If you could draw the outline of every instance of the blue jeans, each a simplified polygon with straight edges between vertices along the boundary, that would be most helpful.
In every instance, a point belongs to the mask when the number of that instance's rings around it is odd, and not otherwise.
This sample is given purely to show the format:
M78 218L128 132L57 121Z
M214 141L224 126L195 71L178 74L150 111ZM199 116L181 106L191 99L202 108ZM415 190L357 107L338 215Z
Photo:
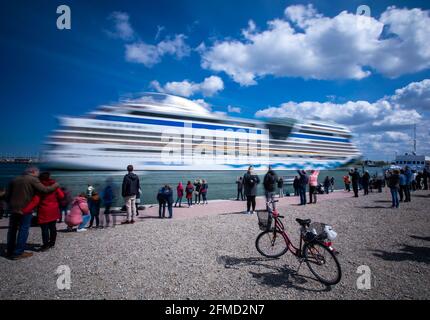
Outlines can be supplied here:
M90 221L91 217L91 215L87 214L88 215L83 215L82 218L83 218L83 222L78 226L78 230L79 229L85 228L89 221Z
M8 234L7 237L7 254L10 256L16 256L20 255L24 252L29 233L29 230L31 226L32 214L24 215L16 213L12 213L10 217Z
M392 198L392 206L397 208L399 207L399 203L398 190L397 188L390 188L390 190Z
M299 186L300 203L302 205L306 205L307 200L306 197L306 186Z

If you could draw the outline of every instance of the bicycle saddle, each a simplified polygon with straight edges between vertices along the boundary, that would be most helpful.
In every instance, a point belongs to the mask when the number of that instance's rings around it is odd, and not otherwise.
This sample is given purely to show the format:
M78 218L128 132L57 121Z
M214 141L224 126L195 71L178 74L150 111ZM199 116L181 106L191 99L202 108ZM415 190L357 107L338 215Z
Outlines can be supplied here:
M302 219L296 218L296 222L297 222L302 226L309 226L311 222L311 219Z

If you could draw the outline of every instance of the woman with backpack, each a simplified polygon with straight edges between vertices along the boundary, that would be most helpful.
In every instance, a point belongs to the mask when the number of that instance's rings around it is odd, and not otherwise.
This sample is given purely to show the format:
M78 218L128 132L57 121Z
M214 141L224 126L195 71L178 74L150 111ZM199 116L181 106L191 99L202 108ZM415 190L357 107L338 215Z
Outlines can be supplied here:
M192 201L194 189L194 187L191 182L192 181L188 181L187 185L186 186L186 197L188 205L188 207L191 207L192 205Z
M249 214L255 213L256 201L257 190L257 186L260 182L259 176L255 174L252 166L250 166L245 174L243 178L244 188L244 192L247 199L247 209L246 213ZM252 206L252 210L251 212L251 208Z

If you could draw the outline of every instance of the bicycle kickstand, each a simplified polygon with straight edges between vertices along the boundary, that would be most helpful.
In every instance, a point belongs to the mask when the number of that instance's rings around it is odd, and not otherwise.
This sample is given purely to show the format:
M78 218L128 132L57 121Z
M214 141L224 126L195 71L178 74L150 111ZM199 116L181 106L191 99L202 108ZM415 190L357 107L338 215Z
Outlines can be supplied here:
M304 261L304 259L302 258L298 258L299 264L299 265L296 271L296 274L298 274L302 264Z

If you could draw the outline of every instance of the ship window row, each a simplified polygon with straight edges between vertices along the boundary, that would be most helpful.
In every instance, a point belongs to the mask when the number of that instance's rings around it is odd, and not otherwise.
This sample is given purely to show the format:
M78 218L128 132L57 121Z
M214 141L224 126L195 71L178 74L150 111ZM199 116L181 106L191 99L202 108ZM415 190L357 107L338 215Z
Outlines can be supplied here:
M64 141L80 143L81 142L87 143L91 142L100 143L114 143L116 142L120 144L127 145L151 146L162 147L167 143L174 144L182 144L185 142L183 136L178 139L170 138L169 141L161 141L160 138L156 138L150 137L143 139L139 137L132 137L126 140L134 140L132 141L117 141L107 140L109 136L93 134L95 135L85 134L77 138L76 136L66 137L69 135L63 132L62 137L52 137L57 141ZM288 145L282 146L285 148L280 148L281 146L277 145L271 145L267 150L283 152L295 151L308 152L331 152L342 153L355 151L354 149L348 148L339 148L321 147L317 148L310 146L296 145L298 146ZM259 140L254 143L250 143L236 138L234 141L226 139L222 140L211 140L213 146L216 147L220 145L225 145L225 142L232 144L238 147L242 147L250 149L257 149L259 150L265 145ZM188 143L194 143L193 147L203 144L197 143L208 141L204 139L189 139ZM99 140L85 140L86 137ZM118 140L117 135L112 137ZM83 139L78 139L82 137Z
M349 138L351 137L347 134L344 134L334 133L323 131L319 131L304 129L302 129L298 132L308 134L314 134L326 136L339 137L345 138Z
M231 125L260 128L264 128L264 125L258 125L254 123L248 122L243 122L230 120L226 120L213 118L209 118L195 117L183 115L173 115L156 113L140 111L131 111L129 114L139 116L148 116L152 117L172 119L173 118L176 120L184 120L202 122L214 123L226 125L226 124Z
M419 164L423 165L426 163L423 161L395 161L396 164L415 164L419 165Z

